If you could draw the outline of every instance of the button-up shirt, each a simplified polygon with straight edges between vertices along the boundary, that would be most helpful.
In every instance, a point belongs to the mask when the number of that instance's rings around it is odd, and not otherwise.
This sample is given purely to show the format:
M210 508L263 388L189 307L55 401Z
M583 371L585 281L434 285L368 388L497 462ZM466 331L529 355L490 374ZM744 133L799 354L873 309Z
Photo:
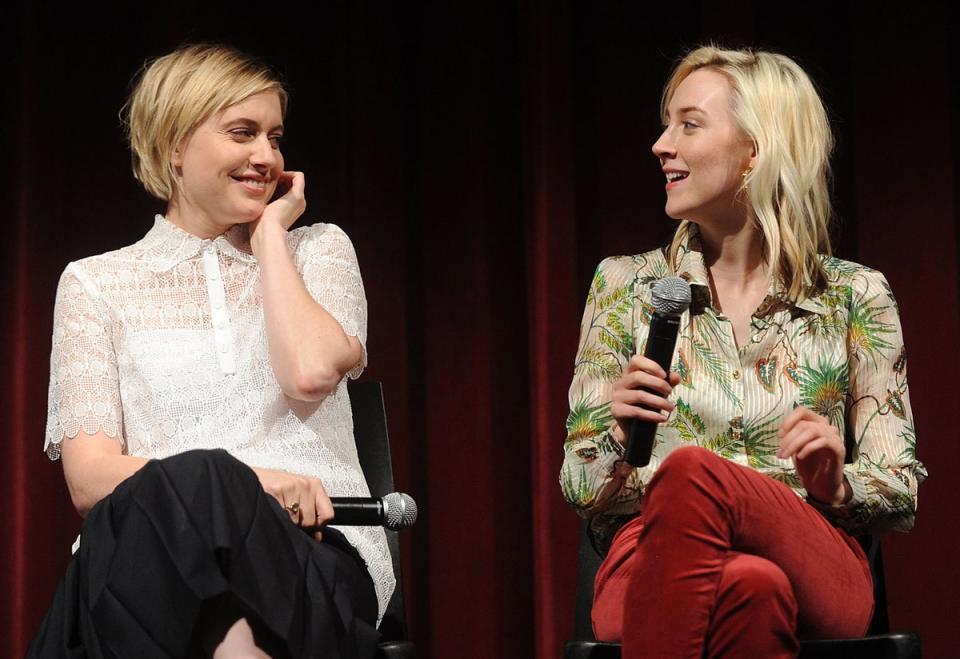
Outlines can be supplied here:
M832 423L845 439L849 461L843 468L853 497L841 506L818 506L833 522L852 531L910 530L914 519L917 487L927 473L915 454L916 439L907 386L906 363L897 305L887 281L880 272L837 258L821 257L827 281L820 293L795 303L788 300L779 285L771 284L764 300L752 316L749 339L738 347L730 320L715 309L698 237L694 233L681 250L676 274L691 283L692 305L683 315L672 367L682 380L670 396L676 406L657 431L650 464L633 470L623 462L624 447L613 437L611 407L612 388L635 353L643 353L652 312L652 284L671 273L663 251L606 259L600 264L590 286L569 395L570 408L560 481L565 498L584 516L591 517L593 531L603 545L625 519L639 511L644 487L669 453L682 446L698 445L786 484L802 497L807 496L791 459L778 459L778 431L784 418L798 405L806 406Z
M302 402L283 395L271 367L260 287L260 267L250 250L246 226L238 225L214 239L200 239L157 215L153 228L134 245L69 264L60 278L56 300L45 450L52 460L59 458L61 441L74 441L80 431L91 435L100 431L118 440L125 454L158 459L196 448L222 448L249 465L319 477L330 496L369 496L354 442L351 409L345 381L320 402ZM352 244L344 232L333 224L317 224L287 233L287 247L310 295L338 321L346 333L365 345L367 316L365 295ZM344 527L340 529L366 562L376 588L381 616L396 582L383 528ZM366 363L365 347L362 360L348 375L357 378Z

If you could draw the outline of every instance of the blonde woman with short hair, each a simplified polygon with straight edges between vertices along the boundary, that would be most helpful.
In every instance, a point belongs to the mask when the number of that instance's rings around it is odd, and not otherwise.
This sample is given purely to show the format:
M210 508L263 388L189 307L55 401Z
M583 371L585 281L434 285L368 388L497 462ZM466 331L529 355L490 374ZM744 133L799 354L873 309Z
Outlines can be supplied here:
M589 290L572 384L561 483L565 497L590 523L593 538L606 556L596 576L593 620L598 640L623 641L624 657L795 657L799 639L860 636L867 631L874 605L870 569L855 534L912 528L918 486L927 473L917 460L898 307L882 273L830 256L828 178L832 137L825 109L807 74L791 59L775 53L708 46L690 51L673 71L662 97L663 131L652 148L665 176L666 215L680 221L671 244L663 250L602 261ZM650 328L651 285L668 274L683 277L691 286L692 304L683 314L670 374L642 355ZM623 460L629 426L639 421L659 424L649 464L635 469Z
M135 178L167 207L143 238L131 246L68 264L60 280L56 302L45 451L52 460L60 459L75 508L85 520L73 559L28 656L286 656L373 657L377 626L395 583L383 528L327 527L310 537L303 530L333 521L330 496L370 496L357 457L345 379L357 377L366 365L366 301L353 247L344 232L330 223L290 229L305 210L305 176L286 168L281 148L288 93L271 69L233 48L205 44L188 46L150 62L142 72L124 110Z

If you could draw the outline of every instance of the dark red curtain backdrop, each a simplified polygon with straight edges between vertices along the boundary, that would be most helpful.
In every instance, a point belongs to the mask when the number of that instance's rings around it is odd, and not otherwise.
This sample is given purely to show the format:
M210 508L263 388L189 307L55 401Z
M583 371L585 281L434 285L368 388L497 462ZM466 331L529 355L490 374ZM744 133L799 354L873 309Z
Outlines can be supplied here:
M835 162L838 253L885 271L902 305L920 457L931 467L914 533L885 539L891 617L896 627L921 631L926 657L951 657L960 603L955 445L958 437L958 174L960 59L955 46L960 32L942 4L913 3L797 3L785 8L768 2L606 3L536 0L464 2L324 2L307 9L177 1L106 11L85 4L56 10L21 0L8 5L0 29L6 53L0 109L2 346L0 505L0 655L21 656L54 591L80 523L69 502L59 467L42 456L53 296L59 274L68 261L128 244L144 234L159 208L133 182L117 116L131 78L145 58L189 41L218 39L261 55L285 73L292 91L285 152L289 165L306 171L310 219L338 222L355 241L370 301L370 377L384 381L398 483L422 504L422 519L403 539L411 633L424 657L558 657L572 626L578 524L557 488L569 382L581 308L592 269L604 255L647 250L666 241L672 226L663 213L662 179L648 149L657 135L659 90L672 60L685 46L712 39L779 49L796 57L816 79L829 106L839 141Z

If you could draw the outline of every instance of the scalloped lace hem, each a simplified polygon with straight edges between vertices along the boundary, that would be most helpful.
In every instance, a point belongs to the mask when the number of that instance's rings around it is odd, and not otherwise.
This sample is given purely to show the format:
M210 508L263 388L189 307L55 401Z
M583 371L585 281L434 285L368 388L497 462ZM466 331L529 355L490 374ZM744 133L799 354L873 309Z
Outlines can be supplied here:
M82 432L87 435L93 435L102 432L108 437L118 442L123 450L125 444L117 432L109 432L104 425L97 425L92 431L78 423L76 428L71 431L63 430L61 437L58 440L48 436L45 441L44 452L51 461L58 461L61 457L61 445L65 439L74 440Z

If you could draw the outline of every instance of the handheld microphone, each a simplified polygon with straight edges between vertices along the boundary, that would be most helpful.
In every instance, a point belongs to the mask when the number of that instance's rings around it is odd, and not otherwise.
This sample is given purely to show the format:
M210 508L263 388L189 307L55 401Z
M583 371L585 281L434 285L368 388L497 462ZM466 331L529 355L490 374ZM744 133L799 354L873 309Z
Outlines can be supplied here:
M682 313L689 307L691 300L691 292L689 284L683 279L678 277L664 277L654 285L652 303L654 310L651 320L644 356L653 360L668 374L676 344ZM641 420L633 420L630 425L624 461L635 467L643 467L649 463L657 426L656 422Z
M334 517L329 523L334 526L382 526L394 531L411 527L416 521L418 511L416 503L412 497L404 493L392 492L381 498L369 497L330 497L334 512ZM324 530L322 525L304 526L304 531L311 533Z

